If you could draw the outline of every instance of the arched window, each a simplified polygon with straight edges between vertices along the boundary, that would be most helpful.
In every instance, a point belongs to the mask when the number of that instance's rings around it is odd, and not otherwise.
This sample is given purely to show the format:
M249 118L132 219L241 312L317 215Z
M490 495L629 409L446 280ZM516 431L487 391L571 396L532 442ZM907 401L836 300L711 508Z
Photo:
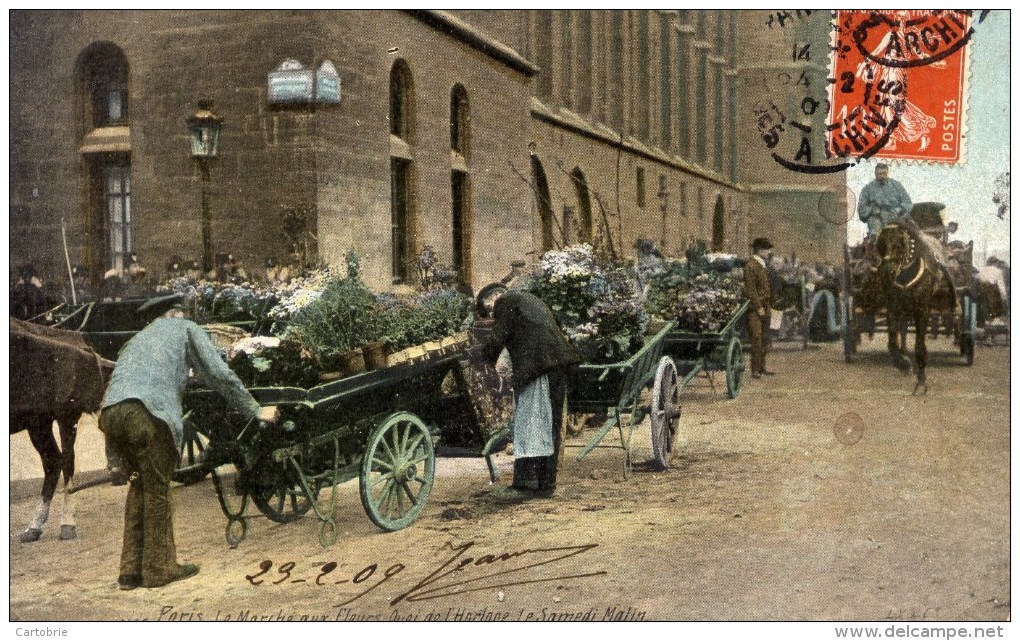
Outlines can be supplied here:
M722 196L718 195L715 205L713 218L712 231L712 240L711 247L712 251L717 252L723 251L725 246L725 221L724 204Z
M551 202L551 197L547 179L543 166L537 156L532 156L531 161L534 184L541 226L541 251L544 253L558 246L554 238L554 214Z
M576 190L578 202L578 230L577 241L581 243L590 243L592 240L592 213L589 189L584 174L580 168L575 167L571 174Z
M79 56L78 67L78 80L80 88L82 119L86 131L100 127L122 125L127 123L128 115L128 62L122 50L114 44L106 42L100 42L92 45Z
M124 270L135 247L132 204L130 138L126 132L98 137L90 135L94 130L114 127L127 128L129 112L129 65L122 50L111 42L96 42L82 51L75 63L76 95L80 150L84 175L86 216L84 222L86 242L83 252L90 279L97 282L108 269Z
M410 142L413 131L413 90L411 73L409 68L404 60L397 60L391 69L390 80L390 133L406 141Z
M451 92L450 115L450 129L451 149L459 153L466 158L468 156L470 115L467 91L461 84L455 84Z

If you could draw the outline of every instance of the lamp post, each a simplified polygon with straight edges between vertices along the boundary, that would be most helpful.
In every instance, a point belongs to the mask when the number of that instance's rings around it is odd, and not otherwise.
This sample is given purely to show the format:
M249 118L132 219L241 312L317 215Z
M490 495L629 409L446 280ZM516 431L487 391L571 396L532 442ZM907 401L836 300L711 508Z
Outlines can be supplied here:
M198 110L187 119L187 124L191 146L192 157L197 160L201 170L202 190L202 231L203 253L203 269L206 274L213 269L212 230L212 213L209 195L210 175L210 162L217 157L223 119L211 111L212 101L207 99L198 101Z

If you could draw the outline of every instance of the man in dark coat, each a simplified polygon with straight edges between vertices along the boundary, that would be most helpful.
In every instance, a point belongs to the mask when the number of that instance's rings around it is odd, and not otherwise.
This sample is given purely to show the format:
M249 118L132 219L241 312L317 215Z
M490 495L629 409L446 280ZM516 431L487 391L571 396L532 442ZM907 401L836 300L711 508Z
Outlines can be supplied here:
M481 349L486 359L495 362L504 348L508 351L512 364L516 406L513 419L515 456L513 487L499 494L507 498L522 499L537 495L549 496L555 490L564 398L569 371L581 361L579 353L567 340L548 306L537 297L526 292L509 291L501 284L492 284L482 289L478 297L479 308L491 313L494 323L490 337Z
M756 238L752 244L752 255L744 269L744 294L750 302L746 318L749 340L751 347L751 362L752 378L759 378L763 375L775 374L766 369L767 333L770 327L771 305L772 296L769 276L766 267L771 256L773 246L767 238Z

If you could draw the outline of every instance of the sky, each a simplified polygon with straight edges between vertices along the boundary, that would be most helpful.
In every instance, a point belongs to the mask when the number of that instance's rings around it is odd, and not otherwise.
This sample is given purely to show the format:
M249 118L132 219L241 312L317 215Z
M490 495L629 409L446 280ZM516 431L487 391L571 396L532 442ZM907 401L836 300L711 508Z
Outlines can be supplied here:
M890 166L890 176L903 184L913 202L936 201L946 203L946 221L958 221L960 229L951 239L975 242L975 264L984 264L985 257L993 252L1008 260L1010 241L1009 215L1005 220L998 220L996 206L991 200L993 179L1010 168L1010 13L1005 10L995 10L976 28L968 49L970 72L963 165L922 164L909 161L885 160ZM847 185L857 195L874 177L875 158L863 162L847 171ZM856 244L863 236L867 228L854 214L848 226L849 243Z

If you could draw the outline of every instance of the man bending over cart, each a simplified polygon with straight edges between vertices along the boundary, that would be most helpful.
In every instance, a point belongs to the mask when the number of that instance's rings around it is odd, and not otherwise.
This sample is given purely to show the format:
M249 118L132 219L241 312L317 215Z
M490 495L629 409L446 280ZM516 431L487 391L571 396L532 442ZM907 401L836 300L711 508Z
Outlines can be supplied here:
M477 298L479 311L495 319L491 335L481 349L486 359L495 362L504 348L508 351L512 364L516 404L512 419L514 450L514 478L511 488L499 488L494 494L500 499L523 500L538 496L549 496L555 491L564 398L569 371L581 361L580 355L564 336L551 311L539 298L526 292L508 291L504 285L496 283L483 287Z
M198 325L186 319L180 305L184 295L178 294L149 300L138 311L158 306L167 310L132 338L121 350L102 404L99 427L124 463L130 482L126 503L122 554L118 582L121 589L130 590L139 587L157 587L196 575L199 569L197 565L177 563L170 495L170 481L178 461L183 437L182 396L191 369L207 385L217 390L248 419L276 423L279 417L277 407L261 407L220 357L210 339Z

